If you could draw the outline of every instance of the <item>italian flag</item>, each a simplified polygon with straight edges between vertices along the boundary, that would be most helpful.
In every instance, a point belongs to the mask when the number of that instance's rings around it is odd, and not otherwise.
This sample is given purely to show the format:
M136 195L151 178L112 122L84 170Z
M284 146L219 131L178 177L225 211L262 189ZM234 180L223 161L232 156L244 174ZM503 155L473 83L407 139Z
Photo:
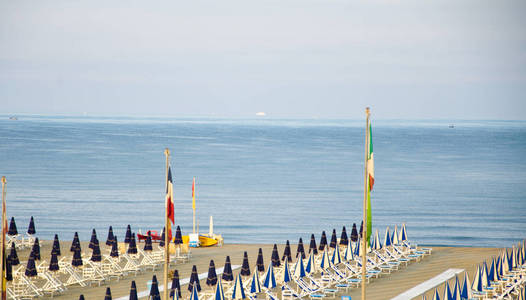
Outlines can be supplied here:
M367 242L370 243L370 239L372 231L372 224L371 203L371 199L370 195L373 188L374 182L374 161L373 148L372 131L372 127L370 123L369 124L368 149L367 162L367 174L368 172L367 181Z

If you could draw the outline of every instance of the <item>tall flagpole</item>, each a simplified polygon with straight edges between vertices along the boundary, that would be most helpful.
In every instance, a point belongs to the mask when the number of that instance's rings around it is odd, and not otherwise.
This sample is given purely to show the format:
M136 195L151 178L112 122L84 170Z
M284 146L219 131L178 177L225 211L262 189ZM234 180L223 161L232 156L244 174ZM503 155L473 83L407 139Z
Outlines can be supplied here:
M195 182L195 176L193 179L192 201L193 215L193 232L195 235L196 231L196 215L195 198L196 191Z
M363 211L363 221L362 244L362 248L361 246L363 252L362 257L362 280L361 299L364 300L366 299L366 286L365 288L366 280L366 268L367 240L367 196L368 182L367 184L368 176L368 157L369 135L369 126L370 110L367 106L366 111L366 123L365 146L365 152L364 175L364 188Z
M168 214L168 203L165 198L165 253L164 276L164 300L168 300L168 277L169 255L169 240L168 233L169 235L168 228L169 226L168 221L169 223ZM166 159L166 190L168 190L168 178L169 164L169 160L170 152L168 148L166 148L164 152Z
M7 267L5 264L5 242L6 244L5 238L6 230L5 226L6 220L6 193L5 188L6 182L6 178L4 175L1 179L2 185L2 208L1 227L2 231L1 242L0 256L1 266L0 268L1 272L1 279L0 283L1 297L2 300L7 300L6 293L6 280L5 276L7 272ZM5 273L4 271L5 268Z

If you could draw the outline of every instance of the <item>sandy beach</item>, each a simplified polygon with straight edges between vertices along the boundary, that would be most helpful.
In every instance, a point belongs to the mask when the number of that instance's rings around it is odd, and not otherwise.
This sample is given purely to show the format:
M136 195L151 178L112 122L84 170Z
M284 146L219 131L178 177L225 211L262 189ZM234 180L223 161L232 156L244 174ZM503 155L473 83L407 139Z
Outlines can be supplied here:
M500 249L494 248L442 247L433 247L433 253L419 262L410 263L407 267L402 267L400 270L373 280L367 286L367 299L390 299L423 282L451 268L466 269L472 277L477 264L498 254ZM262 248L266 265L269 263L273 244L226 244L221 247L201 248L192 249L192 257L190 262L177 264L173 269L177 269L181 279L189 277L193 265L197 266L198 273L207 273L210 260L214 260L216 267L223 267L226 256L229 255L233 265L241 265L244 251L247 251L252 271L254 270L258 249ZM81 293L88 299L103 299L107 286L111 288L113 299L129 295L131 281L135 279L139 293L147 289L146 285L155 273L162 282L163 271L161 266L155 271L145 271L136 276L132 274L99 286L95 285L90 287L70 286L64 294L54 296L54 299L77 299ZM49 257L52 241L41 241L41 248L42 261L49 261ZM343 291L335 296L339 299L341 295L349 295L354 299L361 299L361 292L359 288ZM69 249L71 241L61 241L61 250L63 254L70 255ZM26 260L30 249L19 250L19 256L22 260ZM82 242L83 253L90 253L87 242ZM183 285L183 298L188 296L187 289ZM278 245L280 256L283 251L285 245ZM205 280L201 280L201 286L207 290ZM292 252L295 253L296 245L291 245ZM102 249L103 253L109 250L105 245ZM240 270L234 270L235 275ZM428 291L428 296L432 293Z

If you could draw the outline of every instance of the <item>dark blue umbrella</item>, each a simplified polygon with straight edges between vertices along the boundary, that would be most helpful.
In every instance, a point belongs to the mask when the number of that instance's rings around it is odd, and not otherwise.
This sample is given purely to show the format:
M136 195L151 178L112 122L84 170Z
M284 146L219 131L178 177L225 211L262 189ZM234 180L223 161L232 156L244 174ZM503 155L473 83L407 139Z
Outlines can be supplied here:
M327 240L325 231L323 231L322 234L320 241L319 248L320 251L323 251L327 245Z
M34 277L38 275L35 264L35 262L34 258L31 254L30 257L29 257L25 271L25 275L29 277Z
M60 244L58 236L58 234L55 234L55 235L52 248L52 253L56 253L57 256L59 256L61 255Z
M337 240L336 231L334 228L333 231L330 244L329 243L329 247L334 248L336 248L337 244Z
M92 250L96 242L97 244L99 243L98 240L96 233L96 230L94 229L93 228L92 233L89 245L88 247Z
M311 234L311 237L309 249L309 254L312 251L314 255L317 255L318 254L318 250L317 248L315 239L314 234Z
M131 236L130 241L128 246L128 250L127 253L130 254L137 254L138 252L136 245L135 234L136 233L132 233Z
M291 250L289 240L288 241L287 239L286 244L282 258L282 259L284 262L287 258L290 263L292 260L291 254Z
M196 267L196 265L193 265L192 270L191 276L190 277L190 281L188 285L188 290L191 292L193 288L194 284L195 285L198 292L202 291L201 290L200 284Z
M353 225L350 238L352 239L350 240L354 242L358 241L358 233L356 225L356 223L353 223Z
M11 261L8 259L6 262L6 273L5 277L6 281L11 281L13 280L12 273L12 268Z
M164 226L162 231L161 238L159 245L160 247L164 247L165 245L165 228Z
M153 250L152 243L151 233L148 230L148 234L145 242L144 249L144 251L151 251Z
M101 252L98 240L97 239L93 245L92 252L92 256L90 260L94 262L101 262L102 260Z
M75 250L73 255L72 262L72 266L77 267L82 266L83 264L81 255L81 251L82 250L78 249L76 250Z
M77 250L81 251L80 240L79 242L78 232L75 232L73 241L72 242L70 249L71 252L75 252Z
M131 227L129 224L127 227L124 243L128 243L127 244L131 242L132 233L131 231Z
M305 259L306 255L305 254L304 247L303 243L302 238L299 238L299 240L297 248L296 258L299 256L297 255L301 255L301 258L304 259Z
M131 284L131 286L129 300L138 300L137 290L135 281L132 281Z
M280 261L278 252L276 243L275 245L274 243L273 252L272 250L271 260L273 267L279 267L280 265Z
M174 243L177 244L175 245L181 244L183 243L181 231L180 226L177 226L175 237Z
M49 268L48 266L49 271L58 271L60 269L59 267L57 254L53 252L52 252L50 261Z
M12 217L10 223L7 235L12 236L17 235L18 233L15 220L14 217Z
M8 258L9 261L10 259L12 267L13 265L15 266L20 264L20 262L17 253L15 244L14 241L11 245L11 249Z
M245 250L241 269L240 274L244 276L250 276L251 272L250 273L250 268L248 259L248 255L246 251Z
M256 266L258 271L260 272L264 272L265 270L263 257L262 248L259 248L258 257L257 256Z
M118 257L119 257L118 245L117 238L115 235L114 237L110 254L110 256L115 258Z
M233 275L231 265L230 257L228 256L227 255L226 259L222 276L222 279L228 281L232 281L233 279Z
M363 230L364 232L363 223L363 219L360 226L360 228L359 235L361 239L363 236Z
M31 254L35 260L39 260L41 259L40 250L39 240L38 237L37 237L34 242L32 249Z
M217 284L217 277L215 265L213 260L210 260L209 268L206 283L208 286L212 286L216 284Z
M340 245L344 245L347 246L349 241L348 238L346 231L346 229L344 225L343 227L340 240Z
M36 232L34 221L34 219L32 215L31 217L27 233L31 235L34 235Z
M110 287L107 287L105 296L104 300L112 300L112 297Z
M181 290L179 278L178 270L174 270L173 276L172 278L172 282L170 294L170 297L174 297L175 293L176 290L178 295L180 299L181 297Z
M153 275L152 280L152 282L150 292L150 298L148 299L155 300L161 300L161 299L158 287L158 283L156 275Z
M81 294L79 298L79 300L85 300L84 296Z
M108 234L106 242L106 245L111 246L113 245L113 241L115 237L113 231L112 226L109 226Z

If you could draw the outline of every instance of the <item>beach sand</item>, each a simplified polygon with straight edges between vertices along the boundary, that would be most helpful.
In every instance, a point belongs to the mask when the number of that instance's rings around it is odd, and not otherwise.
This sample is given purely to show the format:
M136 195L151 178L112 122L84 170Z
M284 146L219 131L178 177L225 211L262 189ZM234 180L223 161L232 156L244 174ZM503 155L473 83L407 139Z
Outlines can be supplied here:
M438 247L433 247L433 254L425 257L422 261L410 263L407 267L402 267L400 270L373 280L367 286L367 299L390 299L423 282L451 268L466 269L469 273L471 281L477 264L498 254L501 250L497 248ZM197 266L198 273L204 273L208 271L209 261L213 259L217 268L224 266L226 255L229 255L233 265L241 265L244 251L248 252L251 271L255 270L255 264L259 247L263 250L265 266L269 263L273 245L245 244L226 244L221 247L200 248L192 249L192 257L190 262L178 264L170 269L177 269L181 279L189 277L193 265ZM52 299L68 299L76 300L83 293L87 300L94 299L103 299L107 286L111 288L113 298L128 296L132 279L136 281L138 292L148 289L146 285L155 273L162 286L163 271L162 266L155 271L146 271L135 276L131 274L118 280L113 280L100 286L95 285L90 287L69 286L66 292L60 295L55 295ZM52 241L41 241L41 252L42 260L49 262ZM336 295L339 300L341 295L350 295L353 300L361 299L361 291L359 287ZM63 242L61 244L61 253L70 256L69 248L72 242ZM19 250L19 257L21 261L27 260L29 249ZM91 253L87 242L81 242L83 253ZM182 286L183 298L188 296L186 286ZM281 257L285 245L278 245L278 249ZM203 289L207 288L205 280L201 280L201 285ZM106 253L110 250L103 245L102 252ZM296 245L291 245L292 253L296 252ZM239 269L233 271L234 275L238 273ZM432 290L426 294L430 297ZM142 243L137 247L143 247ZM442 295L442 283L440 290Z

